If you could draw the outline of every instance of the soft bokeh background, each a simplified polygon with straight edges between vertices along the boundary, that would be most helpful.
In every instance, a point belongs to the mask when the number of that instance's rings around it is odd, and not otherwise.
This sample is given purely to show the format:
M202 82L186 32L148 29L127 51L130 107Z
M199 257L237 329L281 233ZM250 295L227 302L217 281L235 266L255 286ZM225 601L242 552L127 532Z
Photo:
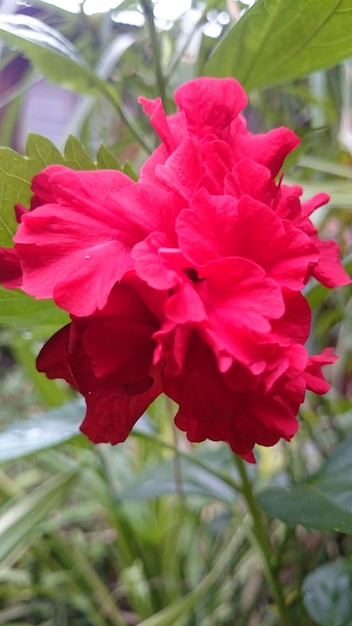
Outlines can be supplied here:
M172 425L173 406L167 399L158 399L127 442L116 447L91 445L77 430L85 408L66 385L48 380L35 371L35 357L44 340L65 322L65 314L2 288L0 295L0 420L0 624L59 626L272 626L280 624L251 532L251 521L233 485L238 475L229 448L223 444L191 445ZM331 194L331 203L318 212L316 220L323 237L339 241L347 268L352 269L352 70L348 23L352 3L345 0L346 30L340 33L345 47L335 64L323 61L327 68L314 73L305 70L316 66L299 60L297 42L290 41L289 21L281 44L282 56L267 74L242 72L236 37L223 54L210 56L251 3L216 0L205 2L159 0L155 2L71 0L53 2L1 0L0 9L0 182L2 245L11 245L10 205L17 192L28 199L30 177L49 162L63 162L76 169L125 166L128 173L136 172L157 140L135 100L139 94L154 98L161 92L171 113L173 90L184 81L206 72L243 77L251 99L245 114L254 133L284 124L294 129L303 141L284 167L287 181L302 184L306 198L321 190ZM293 625L352 626L352 564L351 557L352 507L351 300L349 287L331 292L311 282L305 291L314 310L311 346L312 353L333 344L341 358L329 372L332 391L324 398L308 396L300 414L301 428L293 443L257 450L258 466L249 468L262 507L270 514L264 519L271 544L273 564L280 576ZM47 29L28 40L27 17L39 20ZM256 4L280 7L285 21L285 1ZM244 63L251 55L250 31L244 51ZM284 61L291 46L298 60ZM286 61L287 81L280 76L280 65ZM315 12L323 11L324 2L315 1ZM304 2L297 0L294 10L303 10ZM28 132L46 136L46 140L35 135L27 142ZM268 29L267 40L274 39L275 30Z

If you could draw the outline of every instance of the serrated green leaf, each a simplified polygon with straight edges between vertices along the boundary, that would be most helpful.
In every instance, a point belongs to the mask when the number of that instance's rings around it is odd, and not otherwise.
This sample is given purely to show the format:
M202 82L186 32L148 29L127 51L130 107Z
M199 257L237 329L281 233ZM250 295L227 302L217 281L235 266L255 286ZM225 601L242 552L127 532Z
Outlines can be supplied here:
M39 171L51 164L61 164L64 160L62 155L53 143L47 138L41 135L33 133L29 133L26 145L26 152L28 159L36 163Z
M76 472L71 470L62 473L50 479L37 488L31 493L22 497L20 501L14 503L10 508L7 504L6 510L0 517L0 563L24 540L29 543L34 539L40 523L45 521L52 509L59 504L63 496L71 486L76 478Z
M12 246L12 238L17 228L17 223L15 218L14 209L15 204L20 203L27 205L31 197L30 184L33 177L38 170L33 162L21 156L9 148L2 148L0 151L0 245L7 247Z
M48 79L64 87L77 91L91 94L93 90L99 86L101 82L99 78L88 65L77 49L62 35L56 30L50 27L34 17L18 14L16 15L0 15L0 38L8 44L23 52Z
M68 139L65 146L64 155L64 163L66 166L76 170L92 170L96 169L96 165L88 154L85 149L77 138L71 135Z
M291 526L301 525L323 531L337 531L352 534L352 438L349 438L337 448L334 453L317 474L311 477L304 483L288 487L269 487L257 493L257 499L260 505L266 512Z
M339 63L352 55L352 9L351 0L258 0L254 5L227 34L208 61L205 68L206 74L218 77L232 76L238 79L248 91L271 86L305 76L312 72L330 67Z
M121 171L122 169L119 163L113 154L103 145L101 145L98 151L97 156L97 169L115 169Z
M132 166L129 162L126 162L122 169L123 173L125 174L134 181L137 182L138 180L138 176L134 170Z
M316 623L322 626L352 626L352 570L350 561L344 558L341 558L336 561L322 566L305 578L303 585L303 595L305 607L310 616L314 619Z

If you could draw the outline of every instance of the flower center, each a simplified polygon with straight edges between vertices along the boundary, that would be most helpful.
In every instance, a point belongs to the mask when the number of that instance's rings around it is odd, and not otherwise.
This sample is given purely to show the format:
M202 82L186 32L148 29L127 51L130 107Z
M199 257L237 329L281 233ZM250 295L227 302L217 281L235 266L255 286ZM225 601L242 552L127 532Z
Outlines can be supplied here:
M196 283L205 280L204 278L199 278L198 271L194 268L190 267L192 268L187 268L183 270L184 272L192 282Z

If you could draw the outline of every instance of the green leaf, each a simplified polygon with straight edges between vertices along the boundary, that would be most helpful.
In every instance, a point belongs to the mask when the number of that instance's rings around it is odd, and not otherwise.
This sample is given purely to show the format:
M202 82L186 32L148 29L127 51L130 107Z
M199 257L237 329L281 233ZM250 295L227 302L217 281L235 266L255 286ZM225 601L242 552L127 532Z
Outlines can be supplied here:
M217 588L221 585L222 578L227 567L231 564L233 577L236 571L237 557L239 549L244 540L245 535L243 523L234 534L224 551L220 553L212 568L207 575L192 591L169 606L143 621L139 623L139 626L178 626L185 624L194 608L206 593L215 593Z
M137 174L130 163L128 162L126 162L122 169L123 173L130 177L133 181L137 182L138 180L138 176Z
M26 153L29 160L36 164L38 171L51 164L61 164L64 160L62 154L50 140L43 136L35 133L30 133L28 136L26 146Z
M119 163L113 154L103 145L101 145L98 151L97 156L97 169L115 169L119 171L122 169Z
M34 415L30 419L14 422L0 433L0 462L8 461L25 457L45 449L51 448L75 437L79 436L79 427L85 415L85 407L83 399L78 399L65 405L60 408Z
M88 65L77 49L60 33L34 17L17 14L15 15L0 15L0 38L9 45L14 47L24 53L49 80L69 89L90 94L102 82Z
M286 487L269 487L257 493L257 499L260 505L266 512L291 526L301 525L323 531L335 531L352 534L352 438L349 438L337 448L318 473L309 478L306 482L297 485Z
M12 237L16 230L18 225L15 218L14 209L15 204L20 203L28 207L32 195L30 187L33 176L39 172L45 167L50 164L64 162L64 158L51 141L39 135L31 134L28 138L26 149L26 156L22 156L9 148L0 148L0 246L12 247Z
M66 325L69 321L69 317L67 313L56 306L52 300L37 300L32 297L25 294L19 290L8 290L0 286L0 324L2 324L16 328L21 327L29 327L33 328L34 325L44 325L53 327L53 331L57 328Z
M76 472L71 470L61 473L42 484L31 493L22 497L19 502L15 502L12 506L6 505L6 510L0 517L0 563L25 540L28 544L33 540L38 531L38 525L46 520L48 515L61 501L63 496L71 486L76 478Z
M303 584L303 590L304 604L307 611L312 618L318 624L322 626L352 626L352 571L351 564L347 559L341 558L336 561L319 567L316 571L306 577Z
M352 9L351 0L257 0L253 7L247 11L240 21L231 29L211 56L205 68L206 74L218 77L232 76L238 79L248 91L271 86L305 76L312 72L330 67L339 63L352 55Z
M64 162L65 166L69 167L76 170L92 170L96 169L96 165L88 154L85 149L77 138L70 135L65 146L64 157Z

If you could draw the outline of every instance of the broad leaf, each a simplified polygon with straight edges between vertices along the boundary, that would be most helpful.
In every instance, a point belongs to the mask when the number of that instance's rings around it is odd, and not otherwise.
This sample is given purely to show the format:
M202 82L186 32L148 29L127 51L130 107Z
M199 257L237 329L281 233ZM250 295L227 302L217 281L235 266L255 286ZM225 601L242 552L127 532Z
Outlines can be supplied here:
M352 7L351 0L258 0L229 32L211 56L205 68L206 74L218 77L232 76L238 79L248 91L282 83L337 64L352 55Z
M323 531L338 531L352 535L352 438L349 438L337 448L318 473L309 478L305 483L288 487L269 487L257 493L257 499L262 508L271 515L281 520L290 526L301 525Z
M62 86L76 91L91 94L93 89L101 85L101 80L88 65L77 49L60 33L34 17L18 14L16 15L0 15L0 39L24 53L49 80Z
M303 590L304 604L307 611L317 624L323 626L352 626L352 568L349 560L341 558L334 562L321 566L317 570L306 577L303 584Z
M45 449L50 448L79 435L79 426L83 419L85 412L84 401L80 399L69 403L57 409L41 413L25 420L14 422L9 426L1 431L0 436L0 462L8 461L24 457Z

